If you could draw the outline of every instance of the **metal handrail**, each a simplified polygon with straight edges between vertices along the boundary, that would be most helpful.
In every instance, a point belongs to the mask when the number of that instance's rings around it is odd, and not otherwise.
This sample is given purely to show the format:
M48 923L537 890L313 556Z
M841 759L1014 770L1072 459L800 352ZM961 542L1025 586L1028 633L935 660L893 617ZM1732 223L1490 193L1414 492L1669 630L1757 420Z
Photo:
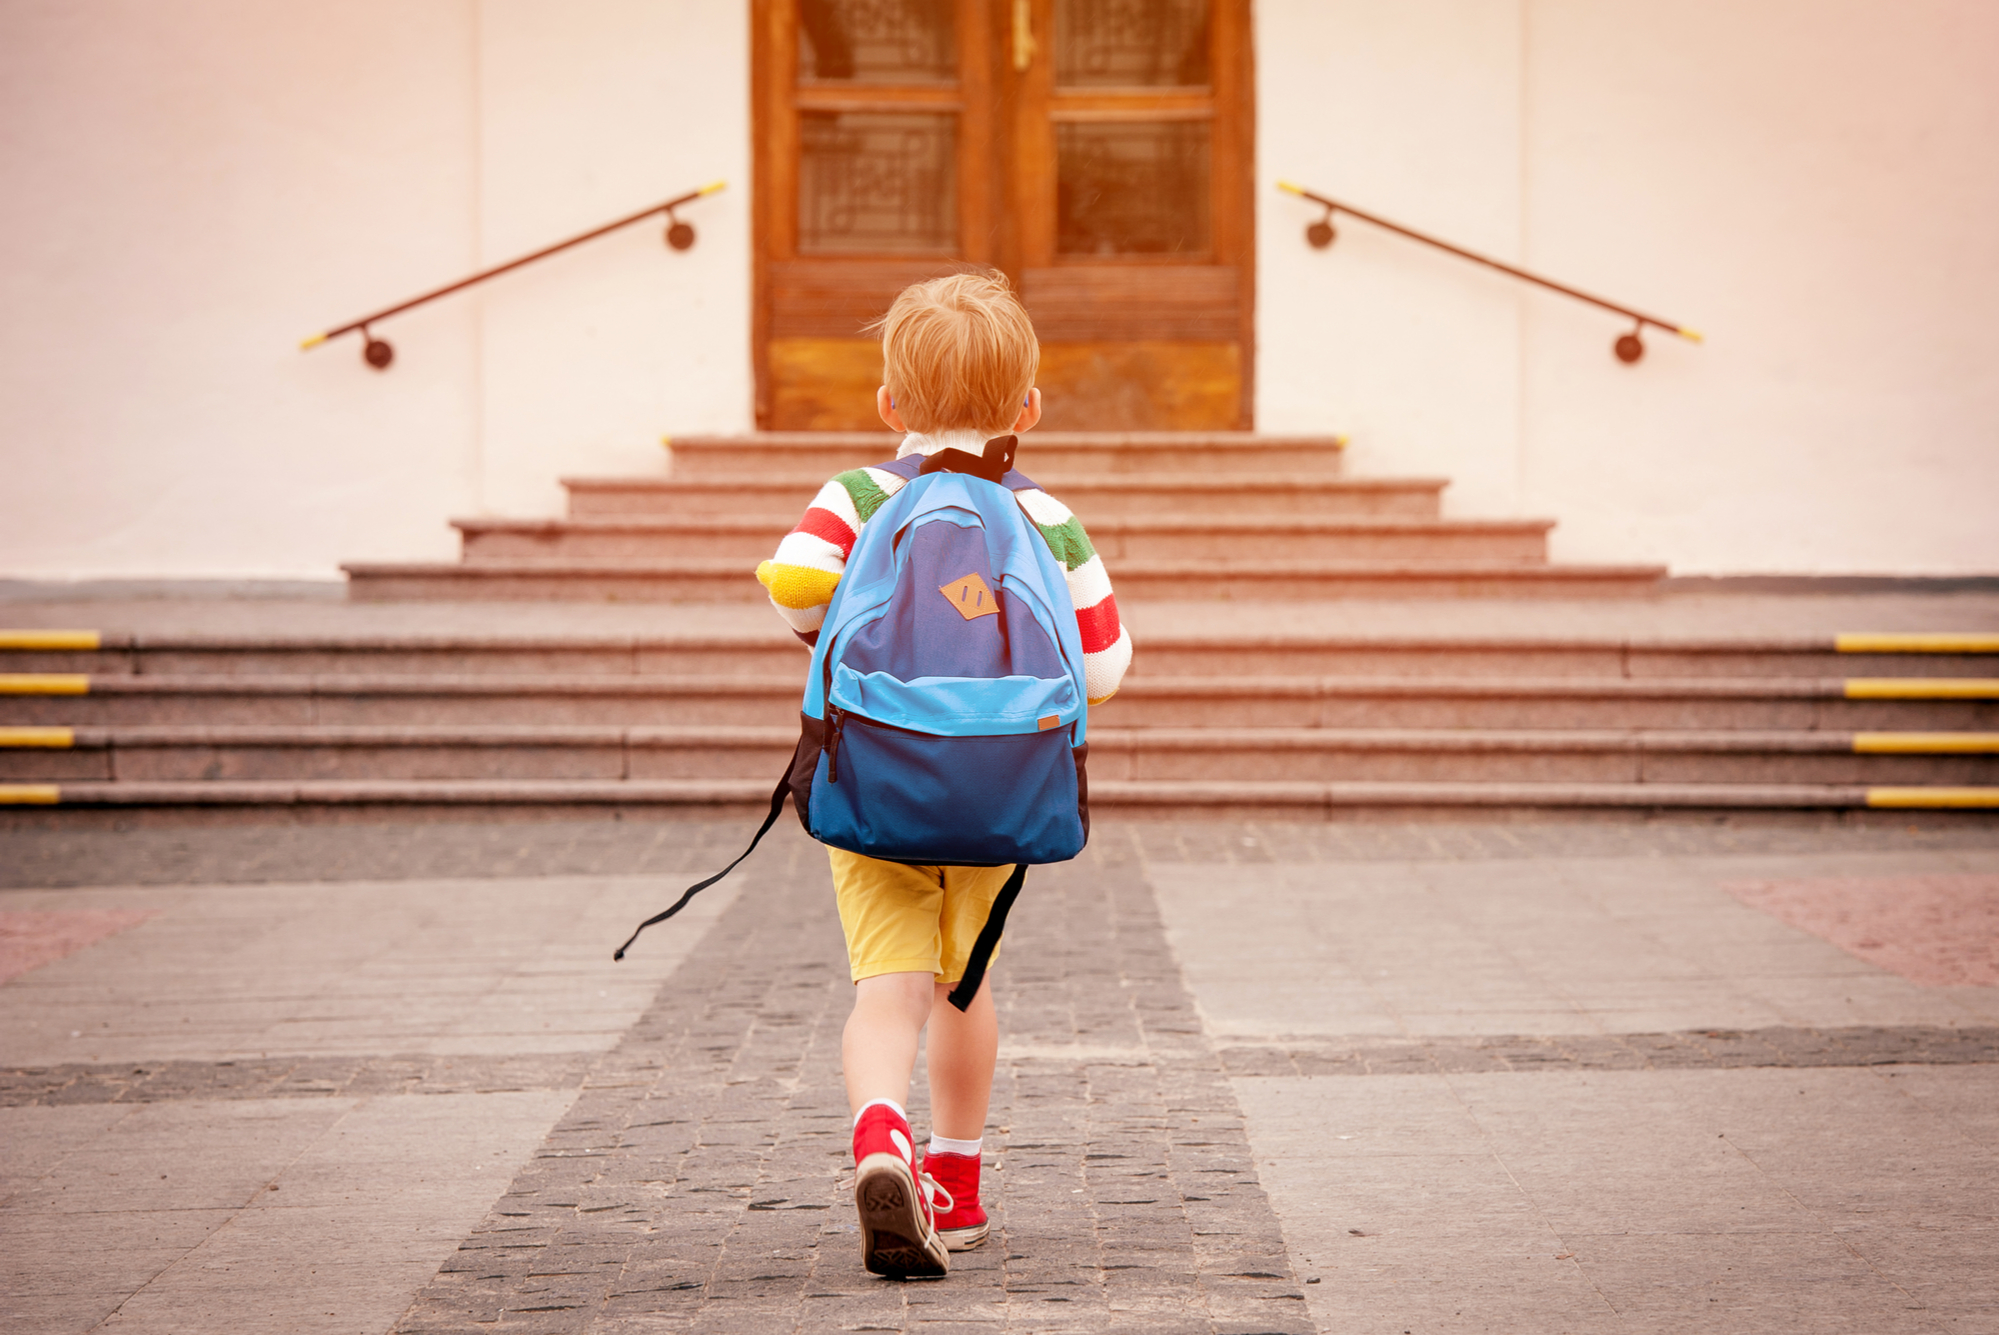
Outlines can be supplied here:
M1332 222L1335 212L1343 212L1400 235L1570 297L1634 319L1634 328L1614 341L1614 353L1622 363L1635 363L1645 354L1640 332L1648 324L1697 343L1703 342L1703 335L1692 329L1638 311L1473 252L1306 189L1293 182L1279 180L1277 188L1325 207L1327 213L1306 228L1306 239L1315 249L1331 245L1336 235Z
M675 208L725 189L726 182L718 181L539 250L303 340L300 350L308 350L346 333L359 331L364 338L363 359L375 370L386 370L394 360L393 346L371 334L369 325L582 243L664 212L670 222L664 236L668 245L681 252L690 248L697 238L693 227L675 216Z

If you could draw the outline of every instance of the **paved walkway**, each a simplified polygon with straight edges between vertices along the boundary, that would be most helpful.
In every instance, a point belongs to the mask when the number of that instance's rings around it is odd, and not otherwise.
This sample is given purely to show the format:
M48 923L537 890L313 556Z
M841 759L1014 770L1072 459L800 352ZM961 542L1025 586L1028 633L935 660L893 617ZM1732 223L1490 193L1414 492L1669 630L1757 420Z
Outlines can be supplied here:
M9 1327L22 1330L947 1332L1990 1331L1995 1328L1994 858L1989 830L1966 827L1562 823L1470 826L1114 825L1076 863L1035 873L997 970L1005 1043L988 1145L995 1238L940 1283L893 1284L864 1275L843 1191L847 1133L836 1054L848 994L822 857L793 828L614 967L608 947L690 873L718 865L739 824L607 822L415 825L242 826L0 832L0 866L75 872L86 884L0 893L0 1060L0 1273ZM176 841L178 863L143 858L146 839Z

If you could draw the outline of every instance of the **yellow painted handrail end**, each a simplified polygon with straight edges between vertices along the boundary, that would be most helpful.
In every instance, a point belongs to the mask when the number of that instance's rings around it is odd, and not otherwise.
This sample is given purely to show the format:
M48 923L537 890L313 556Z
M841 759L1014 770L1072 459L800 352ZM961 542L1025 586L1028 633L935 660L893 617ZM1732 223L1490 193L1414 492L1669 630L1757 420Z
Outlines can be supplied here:
M1281 179L1276 182L1277 188L1285 192L1301 196L1305 193L1302 187L1290 181Z
M327 341L327 336L324 332L310 336L300 342L300 350L309 350Z
M699 195L704 196L710 195L724 190L727 184L726 180L719 180L699 188Z
M1675 331L1679 336L1696 343L1703 343L1705 339L1704 335L1699 331L1683 327Z
M60 803L60 790L57 785L43 784L0 784L0 805L55 805Z

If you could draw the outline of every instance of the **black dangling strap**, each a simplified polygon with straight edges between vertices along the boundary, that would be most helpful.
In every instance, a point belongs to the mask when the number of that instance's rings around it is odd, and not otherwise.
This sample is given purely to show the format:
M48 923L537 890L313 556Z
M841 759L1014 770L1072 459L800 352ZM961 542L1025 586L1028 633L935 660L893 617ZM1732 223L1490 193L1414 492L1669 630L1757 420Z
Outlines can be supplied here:
M626 951L646 928L674 916L698 893L721 880L754 851L762 837L771 829L778 819L790 788L789 766L773 793L768 814L744 852L720 872L688 888L672 906L644 921L614 953L614 961L622 960Z
M970 953L963 977L946 999L961 1012L966 1011L978 991L1004 928L1006 918L1024 883L1027 864L1017 864L996 898Z

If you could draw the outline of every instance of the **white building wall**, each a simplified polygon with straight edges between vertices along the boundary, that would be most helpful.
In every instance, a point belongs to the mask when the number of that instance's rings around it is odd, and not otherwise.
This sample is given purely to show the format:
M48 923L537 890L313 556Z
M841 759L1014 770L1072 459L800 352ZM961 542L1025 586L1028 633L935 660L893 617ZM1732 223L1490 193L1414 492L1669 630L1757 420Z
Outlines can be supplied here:
M577 0L557 7L525 0L356 0L328 7L240 0L15 0L0 8L0 338L0 577L330 577L345 559L450 558L457 548L449 517L485 511L556 513L559 474L657 468L665 429L748 430L748 23L741 0ZM650 223L379 325L398 357L386 374L364 367L352 336L301 354L301 337L719 177L733 187L685 211L701 235L693 251L672 253Z
M1553 549L1562 559L1667 561L1677 572L1992 573L1996 567L1996 132L1994 7L1980 0L1264 0L1259 6L1259 426L1352 431L1358 471L1449 474L1453 513L1557 517ZM1331 250L1312 252L1300 237L1315 210L1270 188L1279 176L1704 332L1701 347L1652 331L1645 360L1628 368L1609 355L1617 319L1349 221Z
M554 514L560 475L656 470L661 433L750 428L748 10L742 0L437 0L309 6L234 0L17 0L0 10L0 527L0 576L331 576L340 560L450 557L458 513ZM1555 516L1564 559L1662 559L1681 572L1991 573L1995 567L1995 42L1993 8L1980 0L1257 0L1260 426L1351 432L1357 472L1445 474L1454 514ZM1616 320L1346 220L1328 252L1302 243L1313 210L1271 188L1281 175L1708 332L1700 348L1654 332L1636 368L1610 358ZM732 189L687 209L701 242L677 255L650 223L382 325L399 358L386 375L362 367L352 338L300 354L303 335L717 177Z

